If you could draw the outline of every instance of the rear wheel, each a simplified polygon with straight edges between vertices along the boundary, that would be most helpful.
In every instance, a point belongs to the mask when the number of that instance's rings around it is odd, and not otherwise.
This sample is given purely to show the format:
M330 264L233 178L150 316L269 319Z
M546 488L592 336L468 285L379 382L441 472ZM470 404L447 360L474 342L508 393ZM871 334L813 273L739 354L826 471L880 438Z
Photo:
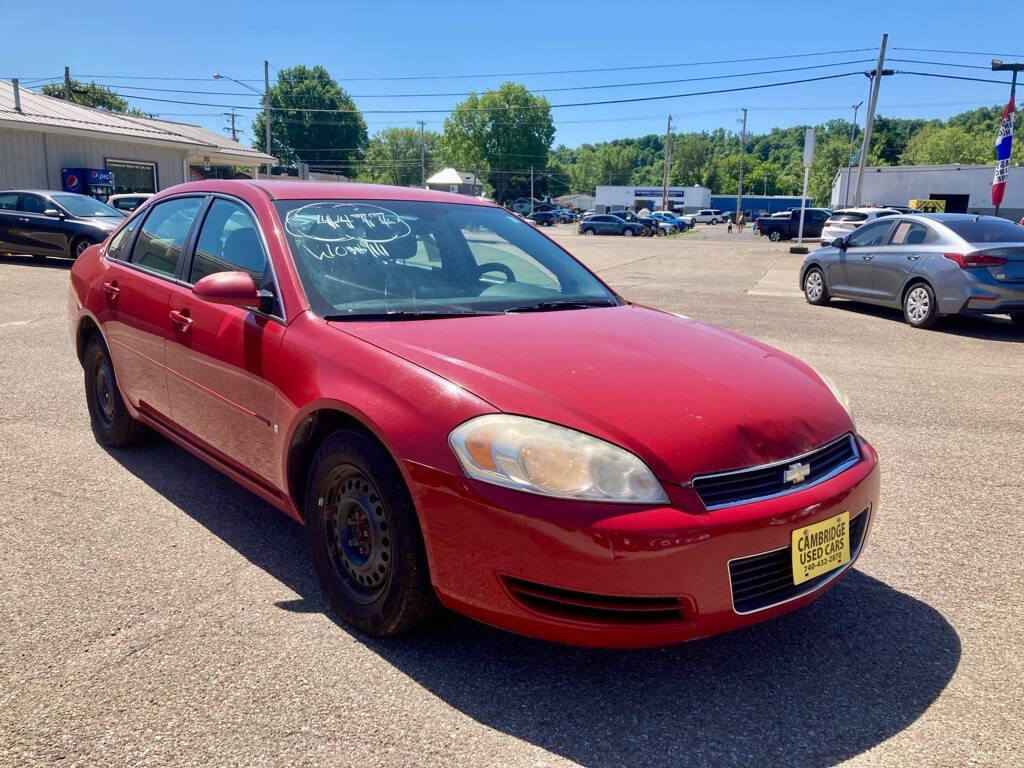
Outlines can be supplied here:
M829 299L827 288L822 270L817 267L811 267L805 275L803 287L805 298L809 304L820 306L828 303Z
M87 401L92 429L97 440L103 445L114 448L126 446L138 440L145 433L145 427L131 416L120 394L108 352L100 336L95 333L88 343L83 358L84 378Z
M623 236L626 237L632 237L634 233L633 233L632 229L628 228L625 228L623 232Z
M772 230L768 235L768 239L773 242L779 242L782 238L780 230Z
M659 227L657 233L659 237L662 237L667 235L667 233L664 229Z
M907 323L916 328L931 328L937 323L939 318L934 293L929 285L925 283L916 283L909 288L904 297L903 304L904 315Z
M358 431L339 430L327 436L316 452L308 478L305 503L305 522L313 564L326 596L339 616L356 628L373 635L389 636L408 631L426 621L438 606L430 581L425 549L415 510L399 471L381 446Z
M79 237L74 240L71 245L70 252L73 259L78 259L87 248L94 244L92 241L84 237Z
M1013 323L1019 327L1024 328L1024 312L1015 312L1010 315Z

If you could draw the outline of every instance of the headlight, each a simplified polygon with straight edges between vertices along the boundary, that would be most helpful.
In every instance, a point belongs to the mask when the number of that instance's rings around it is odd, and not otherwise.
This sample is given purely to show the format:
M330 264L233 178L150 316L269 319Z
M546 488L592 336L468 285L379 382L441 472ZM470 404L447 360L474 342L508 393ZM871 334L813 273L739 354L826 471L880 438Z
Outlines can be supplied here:
M838 402L846 411L855 427L856 425L855 418L850 398L839 388L831 378L815 370L816 374L829 389Z
M667 503L668 499L658 480L639 458L623 449L592 436L546 422L514 415L492 414L473 418L452 431L448 440L468 477L488 483L558 498L612 502L645 503Z

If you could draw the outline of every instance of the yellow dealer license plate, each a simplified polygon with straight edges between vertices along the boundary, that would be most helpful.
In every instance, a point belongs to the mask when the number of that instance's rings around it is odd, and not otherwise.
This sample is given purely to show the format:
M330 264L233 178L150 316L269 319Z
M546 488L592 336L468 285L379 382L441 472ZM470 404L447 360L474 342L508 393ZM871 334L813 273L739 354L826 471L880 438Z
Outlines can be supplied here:
M797 585L842 566L850 560L849 512L844 512L839 515L792 532L792 545L791 549L793 578L793 583Z

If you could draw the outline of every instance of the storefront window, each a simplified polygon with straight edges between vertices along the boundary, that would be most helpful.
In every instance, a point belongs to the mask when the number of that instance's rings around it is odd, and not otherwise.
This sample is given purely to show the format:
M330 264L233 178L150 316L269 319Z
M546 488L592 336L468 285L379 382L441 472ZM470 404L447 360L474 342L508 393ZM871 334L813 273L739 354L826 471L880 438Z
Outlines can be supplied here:
M152 163L118 160L106 160L106 168L113 172L114 192L118 194L129 193L153 193L157 192L156 165Z

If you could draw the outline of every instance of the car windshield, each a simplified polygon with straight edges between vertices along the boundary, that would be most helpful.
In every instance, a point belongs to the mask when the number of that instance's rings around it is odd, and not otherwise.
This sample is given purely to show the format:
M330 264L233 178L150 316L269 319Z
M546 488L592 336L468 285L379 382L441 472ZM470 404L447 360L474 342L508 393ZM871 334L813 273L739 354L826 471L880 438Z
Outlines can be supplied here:
M831 219L834 222L850 222L863 221L867 219L867 213L855 212L837 211L832 214Z
M500 208L488 206L405 201L305 200L275 202L300 279L315 313L334 319L380 318L385 319L430 315L439 316L564 309L619 305L619 299L579 263L533 227Z
M951 230L969 243L998 242L1024 242L1024 227L1007 220L991 218L948 220L942 222Z
M93 198L84 195L72 194L53 194L51 198L75 217L103 217L122 218L123 214L115 209Z

